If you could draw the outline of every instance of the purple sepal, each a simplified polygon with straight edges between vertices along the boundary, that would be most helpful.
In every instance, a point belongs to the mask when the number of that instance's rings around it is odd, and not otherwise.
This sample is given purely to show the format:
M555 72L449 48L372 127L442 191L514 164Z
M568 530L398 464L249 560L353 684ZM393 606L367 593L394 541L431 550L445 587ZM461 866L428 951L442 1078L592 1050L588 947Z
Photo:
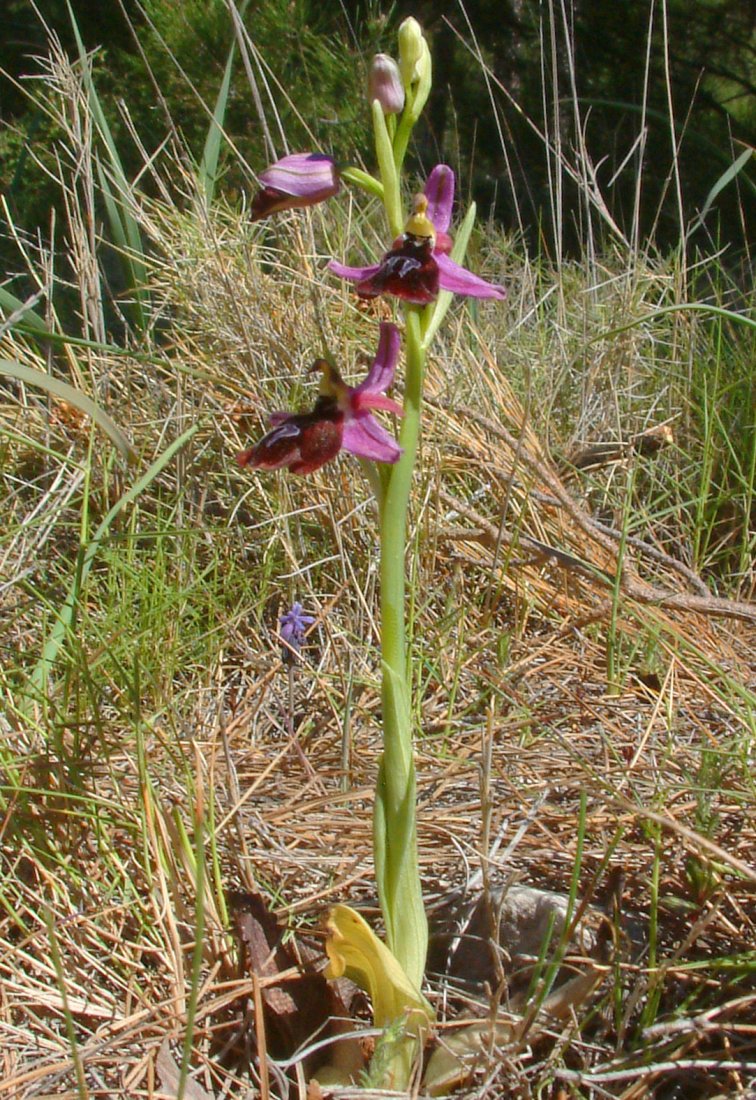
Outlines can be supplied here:
M438 252L436 259L439 271L439 284L441 288L458 295L486 299L502 300L506 298L506 291L504 287L490 283L469 271L452 260L449 256Z

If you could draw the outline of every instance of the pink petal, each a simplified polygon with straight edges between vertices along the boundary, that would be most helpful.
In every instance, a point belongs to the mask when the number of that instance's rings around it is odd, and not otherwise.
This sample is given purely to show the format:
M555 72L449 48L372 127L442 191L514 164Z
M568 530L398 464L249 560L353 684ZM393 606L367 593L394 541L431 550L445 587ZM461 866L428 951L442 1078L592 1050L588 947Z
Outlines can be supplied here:
M402 453L402 449L391 435L370 414L363 414L347 420L343 428L342 447L359 457L375 461L390 463L397 462Z
M360 281L364 279L372 277L379 269L380 265L376 264L360 268L347 266L332 260L327 265L330 270L339 277L354 281Z
M448 165L440 164L434 167L426 182L424 192L428 201L427 215L432 222L437 233L446 236L451 220L454 196L455 182L454 172Z
M374 391L353 391L350 401L352 414L356 415L361 412L373 409L379 409L390 412L400 417L404 416L404 410L401 404L389 397Z
M435 257L439 270L441 288L450 291L455 294L483 299L491 299L502 300L506 298L506 291L504 287L490 283L457 264L449 256L436 252Z
M434 255L440 252L441 253L447 254L451 252L453 245L452 239L448 233L441 231L437 231L436 235L436 239L434 247Z
M362 383L355 388L356 393L372 392L377 393L384 393L392 384L400 347L400 335L396 326L389 322L381 322L379 341L375 356L367 376Z

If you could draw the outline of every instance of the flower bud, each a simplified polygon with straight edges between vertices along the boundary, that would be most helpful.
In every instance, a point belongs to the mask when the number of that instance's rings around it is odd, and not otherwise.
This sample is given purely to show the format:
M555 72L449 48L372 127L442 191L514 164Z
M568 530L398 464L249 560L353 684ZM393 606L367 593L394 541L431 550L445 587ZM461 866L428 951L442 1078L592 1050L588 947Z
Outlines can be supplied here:
M420 64L428 51L420 25L414 17L408 17L403 21L398 30L399 52L399 66L405 89L409 89L411 85L420 79Z
M398 114L403 110L405 99L405 93L398 65L391 56L380 53L374 56L369 73L368 92L369 103L379 100L384 115Z
M422 54L415 67L415 71L417 76L419 91L422 90L426 100L430 90L431 82L432 62L431 55L427 40L423 37L422 42Z

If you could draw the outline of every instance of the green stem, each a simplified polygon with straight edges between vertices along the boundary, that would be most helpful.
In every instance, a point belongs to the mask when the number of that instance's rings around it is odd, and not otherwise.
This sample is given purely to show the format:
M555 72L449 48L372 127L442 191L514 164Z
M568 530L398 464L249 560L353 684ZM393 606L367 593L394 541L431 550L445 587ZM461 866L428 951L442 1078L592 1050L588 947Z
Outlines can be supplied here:
M380 902L386 926L388 945L410 978L419 988L422 979L427 949L427 922L423 904L417 857L415 802L415 777L410 696L405 629L405 552L408 505L419 438L425 354L422 342L420 310L407 307L405 336L406 366L404 415L400 436L403 453L386 478L381 503L381 634L383 679L382 686L384 745L376 797L374 828L376 872Z

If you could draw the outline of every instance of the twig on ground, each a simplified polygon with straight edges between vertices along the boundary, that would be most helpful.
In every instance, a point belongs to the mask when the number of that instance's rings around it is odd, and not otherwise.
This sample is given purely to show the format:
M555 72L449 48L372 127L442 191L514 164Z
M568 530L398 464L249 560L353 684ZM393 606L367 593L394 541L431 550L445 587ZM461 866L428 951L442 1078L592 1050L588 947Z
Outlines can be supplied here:
M509 447L519 460L542 484L547 486L557 505L594 541L616 559L616 536L614 532L595 522L566 491L557 477L543 461L529 453L506 428L471 409L458 407L454 410L462 417L473 419ZM683 593L660 588L642 580L626 565L627 558L622 568L621 589L624 595L638 603L756 622L756 606L743 602L707 595ZM566 568L580 572L594 580L614 583L605 570L564 551L522 534L512 536L443 489L440 495L448 505L472 520L478 530L471 533L472 540L479 541L493 549L499 544L518 545L539 555L541 559L551 558ZM432 402L438 408L449 410L443 403ZM656 550L653 556L659 559L660 552Z

